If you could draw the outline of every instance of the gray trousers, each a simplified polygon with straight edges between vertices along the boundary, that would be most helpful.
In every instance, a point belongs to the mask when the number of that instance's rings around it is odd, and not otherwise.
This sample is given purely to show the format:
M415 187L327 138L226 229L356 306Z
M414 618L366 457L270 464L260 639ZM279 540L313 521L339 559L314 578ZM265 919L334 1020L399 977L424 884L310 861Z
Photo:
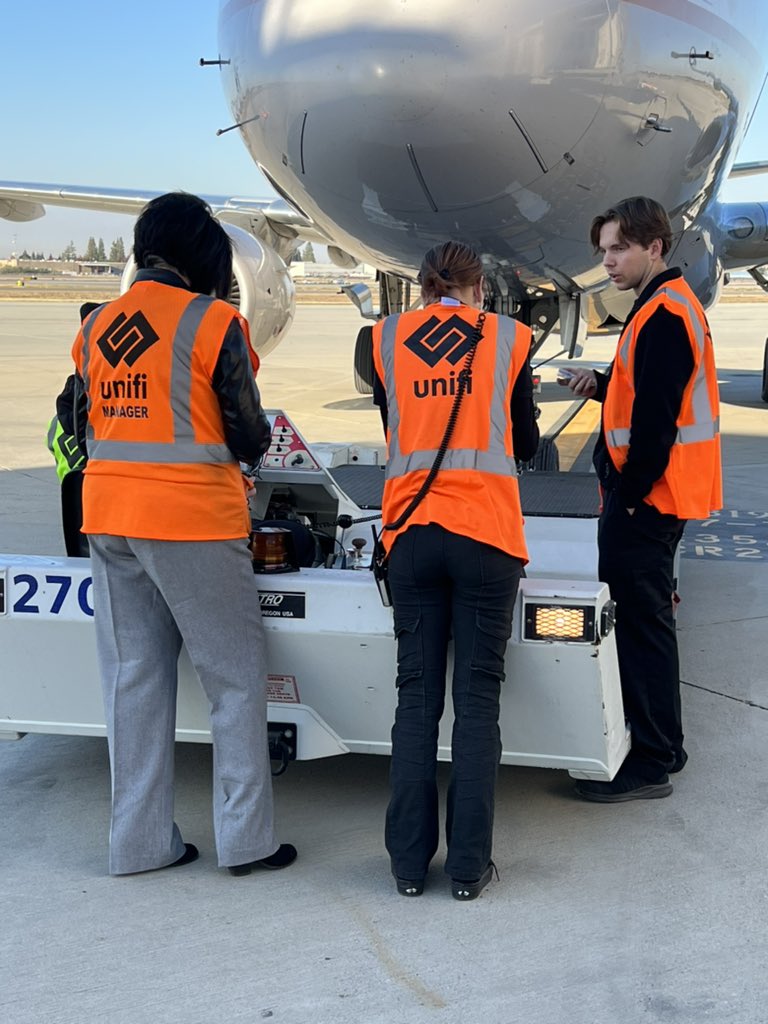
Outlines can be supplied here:
M90 534L96 636L108 734L112 784L109 873L124 874L162 868L184 855L184 843L174 819L174 754L178 658L183 640L211 706L214 826L219 866L232 866L272 855L278 847L273 828L273 805L266 722L265 643L257 590L246 540L172 542Z

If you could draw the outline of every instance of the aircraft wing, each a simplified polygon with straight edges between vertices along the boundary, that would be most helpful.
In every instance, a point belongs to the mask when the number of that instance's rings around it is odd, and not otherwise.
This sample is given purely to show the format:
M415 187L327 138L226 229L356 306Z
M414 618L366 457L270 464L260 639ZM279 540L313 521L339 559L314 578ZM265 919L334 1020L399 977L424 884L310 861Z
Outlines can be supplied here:
M734 164L729 174L729 178L738 178L761 174L768 173L768 161L753 161Z
M132 215L137 216L146 203L163 193L159 191L0 181L0 218L18 222L27 222L45 216L45 205ZM327 245L332 241L314 225L310 219L282 198L264 199L203 195L219 219L244 229L268 244L285 259L289 258L300 241L314 241Z

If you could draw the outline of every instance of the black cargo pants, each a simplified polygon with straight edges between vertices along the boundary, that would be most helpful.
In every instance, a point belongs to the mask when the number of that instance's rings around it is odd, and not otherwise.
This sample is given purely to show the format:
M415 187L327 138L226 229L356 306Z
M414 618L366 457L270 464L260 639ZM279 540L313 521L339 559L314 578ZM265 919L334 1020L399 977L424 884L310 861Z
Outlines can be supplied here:
M387 813L385 837L394 875L407 879L423 879L437 849L439 835L436 769L439 724L444 708L448 644L451 634L454 642L452 764L447 800L446 834L448 851L445 870L453 878L470 881L480 877L491 859L495 784L502 746L498 725L500 689L515 600L522 571L522 561L492 547L431 524L411 527L396 540L391 553L389 576L392 592L398 652L398 702L392 735L391 798Z
M673 612L674 558L686 522L662 513L642 501L631 516L614 491L607 491L598 527L599 579L607 583L616 604L616 640L625 714L631 727L632 747L621 771L653 782L670 768L683 747L678 650Z

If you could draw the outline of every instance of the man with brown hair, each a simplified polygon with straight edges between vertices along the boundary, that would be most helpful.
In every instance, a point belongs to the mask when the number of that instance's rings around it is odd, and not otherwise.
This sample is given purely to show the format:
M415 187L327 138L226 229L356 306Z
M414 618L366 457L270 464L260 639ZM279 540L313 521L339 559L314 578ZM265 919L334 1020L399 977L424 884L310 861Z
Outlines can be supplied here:
M603 402L602 427L593 458L604 500L598 529L599 579L608 583L617 605L616 637L625 710L632 732L632 749L615 778L609 783L582 781L575 786L579 797L605 803L666 797L673 791L668 773L681 771L688 757L683 747L678 654L673 614L674 558L687 519L703 519L722 504L718 391L711 336L703 308L677 268L668 268L665 259L671 248L672 232L666 212L657 202L644 196L624 200L594 219L590 238L613 285L620 291L633 290L637 298L620 336L614 359L606 374L577 369L568 384L573 393Z

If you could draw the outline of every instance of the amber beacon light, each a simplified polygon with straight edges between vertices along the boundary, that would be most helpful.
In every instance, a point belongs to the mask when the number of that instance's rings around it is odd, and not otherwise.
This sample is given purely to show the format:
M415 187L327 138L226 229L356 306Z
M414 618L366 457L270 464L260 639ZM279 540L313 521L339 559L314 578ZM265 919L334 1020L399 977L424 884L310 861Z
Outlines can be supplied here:
M615 603L609 600L601 610L598 629L596 610L594 606L584 604L546 603L538 601L524 604L524 618L523 641L546 642L597 643L613 629L615 618Z
M288 572L292 568L289 557L288 548L289 531L283 529L271 527L258 527L252 532L250 547L252 552L254 571L260 573Z

